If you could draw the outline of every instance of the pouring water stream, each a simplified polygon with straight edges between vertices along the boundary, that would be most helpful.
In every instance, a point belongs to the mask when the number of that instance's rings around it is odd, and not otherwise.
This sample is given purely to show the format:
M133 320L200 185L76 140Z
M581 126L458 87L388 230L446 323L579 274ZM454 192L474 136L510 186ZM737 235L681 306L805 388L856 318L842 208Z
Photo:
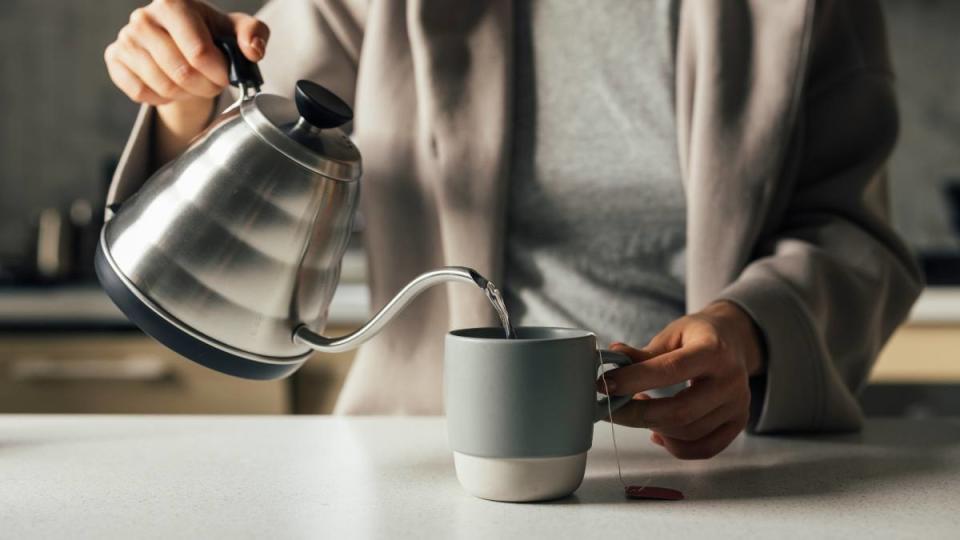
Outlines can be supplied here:
M511 323L509 316L501 291L497 288L493 282L487 280L484 291L497 314L502 325L507 339L514 339L517 337L514 328Z

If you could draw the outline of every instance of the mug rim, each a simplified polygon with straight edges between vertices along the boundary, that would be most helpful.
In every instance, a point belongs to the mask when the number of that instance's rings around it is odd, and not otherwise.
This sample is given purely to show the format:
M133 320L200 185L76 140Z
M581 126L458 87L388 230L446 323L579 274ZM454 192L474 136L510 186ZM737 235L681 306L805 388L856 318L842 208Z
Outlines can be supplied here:
M507 342L518 343L538 343L572 341L586 338L591 336L596 337L595 333L583 329L568 327L546 326L518 326L514 329L518 331L525 329L533 329L555 331L562 335L550 337L526 338L508 338L503 335L503 328L499 326L463 328L452 330L447 334L447 338L454 338L460 341L480 343L503 343ZM492 331L499 332L502 337L486 337L469 334L482 331Z

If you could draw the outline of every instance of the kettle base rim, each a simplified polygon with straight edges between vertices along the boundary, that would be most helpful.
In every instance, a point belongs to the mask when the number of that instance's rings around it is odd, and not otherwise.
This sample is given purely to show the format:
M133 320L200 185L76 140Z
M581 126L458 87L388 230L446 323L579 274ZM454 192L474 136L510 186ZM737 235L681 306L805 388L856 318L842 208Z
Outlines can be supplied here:
M105 249L102 238L97 244L94 260L95 272L102 287L111 300L129 320L149 336L180 355L196 363L219 372L238 377L257 380L269 380L283 378L294 372L306 361L313 351L294 357L254 359L231 352L224 346L217 346L202 339L187 331L182 323L135 291L135 287L116 269Z

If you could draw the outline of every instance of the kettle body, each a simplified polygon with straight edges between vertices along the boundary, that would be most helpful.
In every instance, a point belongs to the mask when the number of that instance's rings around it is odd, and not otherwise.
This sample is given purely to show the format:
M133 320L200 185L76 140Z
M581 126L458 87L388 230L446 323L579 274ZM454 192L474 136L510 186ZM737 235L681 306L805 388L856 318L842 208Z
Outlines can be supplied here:
M101 257L137 291L149 291L151 308L187 333L202 328L204 334L195 336L255 361L300 364L311 348L290 338L300 324L323 329L327 310L339 278L340 262L348 243L359 196L359 179L328 177L293 160L278 157L279 151L250 127L250 117L256 113L255 100L277 97L261 94L222 116L201 135L181 157L163 167L118 209L102 230ZM329 137L335 144L353 147L348 138L339 131Z
M469 268L447 267L426 273L415 279L356 332L335 338L323 337L328 309L339 279L341 260L349 242L360 193L361 160L359 151L339 127L353 118L349 107L325 88L305 80L297 82L293 99L258 92L261 79L255 65L245 61L234 41L219 42L231 64L230 80L241 89L241 99L195 139L183 155L159 169L136 193L120 204L102 230L95 257L95 270L105 291L126 316L149 335L189 359L227 374L255 379L273 379L293 373L314 350L334 352L354 348L377 333L410 300L428 287L447 281L460 281L486 288L487 280Z

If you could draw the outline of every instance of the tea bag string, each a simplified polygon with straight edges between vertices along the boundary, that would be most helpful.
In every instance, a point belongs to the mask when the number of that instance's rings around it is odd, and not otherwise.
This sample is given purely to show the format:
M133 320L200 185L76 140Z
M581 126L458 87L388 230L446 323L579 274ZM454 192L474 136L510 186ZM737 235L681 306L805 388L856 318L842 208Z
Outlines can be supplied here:
M604 392L607 396L606 401L608 412L608 420L610 425L611 435L617 467L618 478L625 490L632 487L636 489L638 488L631 486L624 480L619 450L615 430L615 423L612 417L612 408L609 389L606 378L599 342L595 340L600 377L604 387ZM638 491L643 491L649 483L649 476L640 486Z

